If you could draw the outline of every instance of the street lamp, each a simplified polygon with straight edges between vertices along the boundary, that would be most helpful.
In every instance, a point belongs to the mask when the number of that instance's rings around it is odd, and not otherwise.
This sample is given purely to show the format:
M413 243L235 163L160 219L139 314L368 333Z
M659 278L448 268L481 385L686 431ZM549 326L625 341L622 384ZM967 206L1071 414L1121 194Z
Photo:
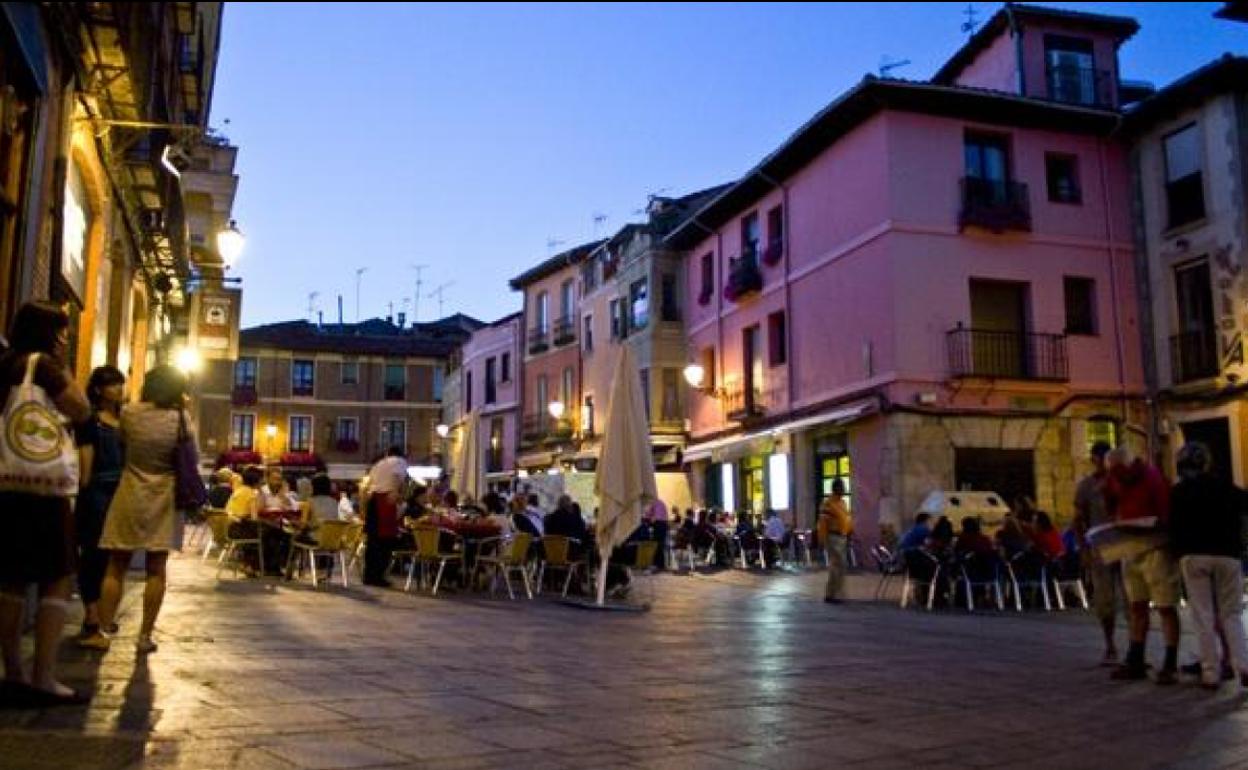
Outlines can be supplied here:
M185 374L190 375L200 370L202 363L202 359L198 351L190 347L182 347L175 353L175 366Z
M449 426L445 424L438 424L435 429L438 435L443 439L447 438L449 434L450 430Z
M556 400L549 403L548 408L549 413L556 421L563 417L565 410L565 405L560 401Z
M699 364L695 363L691 363L684 368L683 373L686 382L692 387L696 389L702 388L705 376L705 369Z
M227 228L217 232L217 249L227 267L232 266L242 253L245 243L245 238L243 234L238 228L235 220L230 220Z

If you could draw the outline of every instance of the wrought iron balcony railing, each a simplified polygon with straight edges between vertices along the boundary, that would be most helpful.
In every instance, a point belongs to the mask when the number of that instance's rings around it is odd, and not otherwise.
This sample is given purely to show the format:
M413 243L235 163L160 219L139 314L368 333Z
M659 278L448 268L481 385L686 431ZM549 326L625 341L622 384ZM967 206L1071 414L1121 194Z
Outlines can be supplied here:
M1031 231L1031 223L1028 188L1025 183L967 176L961 179L961 206L959 214L959 227L975 226L998 232L1009 230Z
M953 377L975 377L1054 381L1066 381L1070 378L1065 335L981 330L960 327L947 332L947 345L950 371Z

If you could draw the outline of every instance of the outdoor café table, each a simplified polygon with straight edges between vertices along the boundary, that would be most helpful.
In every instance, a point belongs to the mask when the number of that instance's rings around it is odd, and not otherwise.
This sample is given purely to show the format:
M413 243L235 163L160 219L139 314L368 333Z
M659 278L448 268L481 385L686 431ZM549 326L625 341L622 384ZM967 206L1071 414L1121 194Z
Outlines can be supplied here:
M435 515L428 524L451 532L458 536L463 558L460 585L467 586L468 578L474 568L477 555L482 541L499 536L500 530L495 524L480 519L446 515Z

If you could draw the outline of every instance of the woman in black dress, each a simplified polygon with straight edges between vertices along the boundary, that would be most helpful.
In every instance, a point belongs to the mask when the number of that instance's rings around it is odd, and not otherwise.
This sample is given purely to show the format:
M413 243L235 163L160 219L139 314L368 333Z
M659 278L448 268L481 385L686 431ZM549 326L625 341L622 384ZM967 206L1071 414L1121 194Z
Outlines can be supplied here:
M98 605L102 583L109 558L108 553L99 548L99 542L108 508L119 484L124 464L120 432L121 407L125 399L125 377L116 367L105 365L93 370L87 386L87 396L93 408L92 418L78 430L81 491L77 500L75 515L79 560L78 583L80 596L84 606L84 617L78 644L83 647L96 648L107 645L106 637L101 634Z

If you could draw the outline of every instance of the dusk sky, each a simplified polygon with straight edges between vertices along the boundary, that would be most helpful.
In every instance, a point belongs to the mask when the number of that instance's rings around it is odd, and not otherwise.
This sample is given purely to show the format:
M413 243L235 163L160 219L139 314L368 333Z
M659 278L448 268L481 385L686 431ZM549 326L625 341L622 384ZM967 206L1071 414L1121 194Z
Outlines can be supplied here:
M425 264L423 295L446 283L444 314L460 311L488 321L520 308L520 299L506 281L553 253L547 241L560 240L559 251L638 219L650 193L678 195L733 179L754 165L816 112L888 58L911 61L892 75L927 80L964 40L965 3L689 5L371 5L228 3L211 122L239 145L240 187L233 214L249 240L236 271L244 278L244 326L306 317L311 292L327 321L337 320L336 296L343 295L346 321L356 319L356 269L363 267L361 317L385 316L389 304L410 314L418 264ZM1048 3L1136 17L1142 29L1119 53L1123 76L1164 85L1225 52L1248 53L1248 26L1212 18L1220 3ZM420 320L437 316L437 299L420 297ZM1000 6L996 3L973 3L981 23ZM608 217L595 232L594 214Z

